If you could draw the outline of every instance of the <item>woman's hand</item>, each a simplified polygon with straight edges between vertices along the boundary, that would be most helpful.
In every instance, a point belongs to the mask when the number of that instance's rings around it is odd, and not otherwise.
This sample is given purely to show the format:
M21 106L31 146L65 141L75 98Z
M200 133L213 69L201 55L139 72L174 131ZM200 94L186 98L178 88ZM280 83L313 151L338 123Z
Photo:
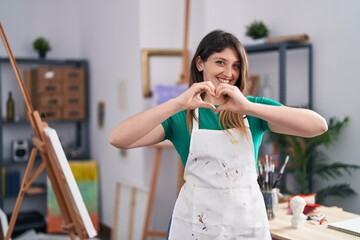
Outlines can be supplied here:
M237 86L221 83L216 89L216 93L215 97L218 98L225 96L226 100L224 104L220 105L215 111L217 113L224 110L242 114L245 114L251 103L243 94Z
M185 110L199 108L199 107L204 108L208 108L214 110L215 110L215 106L213 104L203 101L200 94L204 93L208 94L212 96L215 96L215 86L209 81L204 81L206 82L195 83L183 93L177 97L176 96L176 100L181 107L181 108Z

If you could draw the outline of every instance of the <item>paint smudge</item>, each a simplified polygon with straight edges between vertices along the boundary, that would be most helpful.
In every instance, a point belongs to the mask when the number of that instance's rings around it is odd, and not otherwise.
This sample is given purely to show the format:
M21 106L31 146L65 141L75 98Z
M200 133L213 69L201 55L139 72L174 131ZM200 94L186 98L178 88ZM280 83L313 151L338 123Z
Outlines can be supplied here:
M206 219L202 211L200 215L197 216L199 217L198 221L203 225L202 230L206 231L207 229L205 219Z

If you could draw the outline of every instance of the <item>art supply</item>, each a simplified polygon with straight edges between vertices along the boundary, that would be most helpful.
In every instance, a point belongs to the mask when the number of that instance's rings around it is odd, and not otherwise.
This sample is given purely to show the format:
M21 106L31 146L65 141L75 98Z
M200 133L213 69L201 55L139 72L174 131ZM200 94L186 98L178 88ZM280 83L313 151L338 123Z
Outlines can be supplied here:
M267 190L268 188L269 179L268 170L269 172L268 163L268 158L266 154L265 159L266 159L264 167L265 174L265 178L264 189Z
M284 172L288 161L289 161L289 157L287 155L284 163L275 179L275 165L273 159L271 155L270 156L266 154L265 157L265 162L261 163L260 161L258 164L258 182L262 192L264 199L267 215L269 220L274 219L275 215L278 208L278 197L279 191L276 187Z
M268 190L262 190L262 192L265 204L266 211L268 219L269 220L273 219L275 217L273 209L273 192Z
M262 177L263 173L263 168L261 162L259 162L258 165L258 183L261 188L263 188L263 175Z
M325 214L316 214L312 215L308 215L307 218L308 221L318 222L321 225L325 222L327 221L325 217Z
M328 224L328 228L332 229L346 233L356 236L360 237L360 217L358 217L354 218L340 221L334 223L330 223Z
M280 170L279 174L276 179L272 186L272 188L276 188L276 187L284 172L286 165L289 160L289 156L287 154L286 159L283 165Z
M307 218L303 213L304 208L306 204L305 200L301 197L299 196L295 196L295 197L291 199L290 204L291 210L292 208L293 215L291 219L291 225L293 228L297 228L302 227L302 226L304 222Z

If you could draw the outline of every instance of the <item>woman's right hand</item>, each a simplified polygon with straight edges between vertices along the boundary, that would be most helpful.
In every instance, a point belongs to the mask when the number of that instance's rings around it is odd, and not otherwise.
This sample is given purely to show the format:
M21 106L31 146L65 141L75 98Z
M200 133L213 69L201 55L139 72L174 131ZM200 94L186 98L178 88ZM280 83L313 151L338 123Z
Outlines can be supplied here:
M186 91L177 97L175 99L184 111L185 110L194 109L199 107L204 108L208 108L214 110L216 109L214 105L210 103L203 101L200 94L204 93L211 94L209 95L215 96L215 86L209 81L204 81L206 82L195 83L190 86Z
M201 92L215 96L215 86L210 82L202 82L200 83L195 83L183 93L177 97L154 107L137 114L119 123L112 131L109 137L109 142L116 147L124 149L151 145L160 142L164 139L164 130L161 123L174 114L182 110L193 109L200 107L205 108L215 109L214 105L204 102L201 98Z

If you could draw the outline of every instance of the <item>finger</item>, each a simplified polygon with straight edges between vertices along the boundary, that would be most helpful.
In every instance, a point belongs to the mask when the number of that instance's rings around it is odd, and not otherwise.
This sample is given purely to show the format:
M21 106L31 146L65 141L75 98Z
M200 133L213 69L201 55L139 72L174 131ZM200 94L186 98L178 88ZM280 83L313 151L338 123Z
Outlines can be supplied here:
M227 86L225 87L226 86L219 88L220 89L216 91L217 96L216 97L224 96L228 96L233 98L234 97L238 94L241 93L239 89L235 86Z
M208 81L203 81L205 82L198 83L198 84L206 89L206 93L208 93L213 96L215 96L215 89L216 89L212 82Z
M210 89L210 92L208 93L210 93L214 96L215 96L216 88L212 82L210 81L206 81L206 82Z
M206 83L205 85L202 81L201 83L195 83L190 87L194 88L197 93L200 92L207 91L208 89L208 87Z
M219 87L216 89L216 93L215 97L218 98L221 96L230 95L231 90L228 88L223 87Z

